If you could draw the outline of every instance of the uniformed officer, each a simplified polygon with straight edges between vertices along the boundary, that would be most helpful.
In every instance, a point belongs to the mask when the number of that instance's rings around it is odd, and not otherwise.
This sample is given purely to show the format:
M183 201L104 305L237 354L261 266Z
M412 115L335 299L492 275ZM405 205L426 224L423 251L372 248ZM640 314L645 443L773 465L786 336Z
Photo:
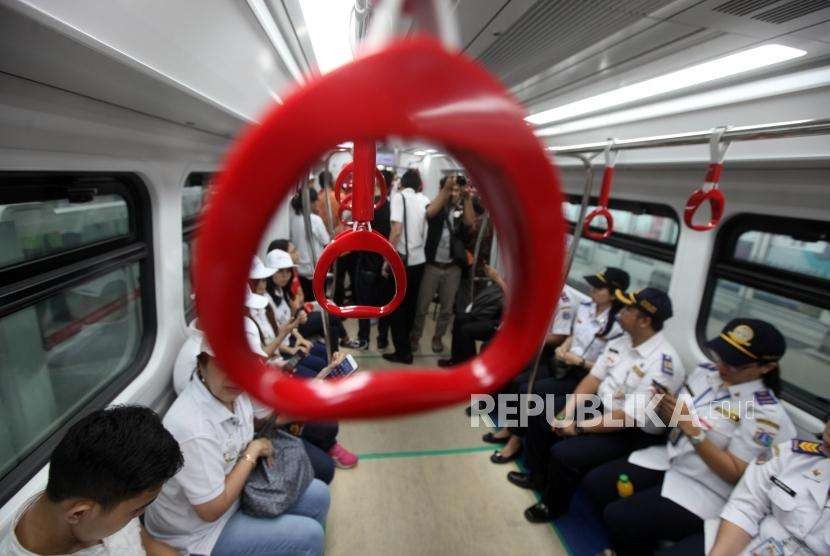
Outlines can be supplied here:
M622 330L616 320L616 316L622 305L615 297L615 291L627 289L630 279L628 273L618 268L608 267L603 272L583 277L590 286L591 300L580 303L576 309L570 296L563 290L550 328L542 358L548 368L538 374L533 393L543 396L550 394L561 397L557 410L564 406L564 397L572 391L589 370L608 342L622 335ZM515 460L521 452L525 428L514 427L483 435L484 442L506 442L505 447L491 455L491 462L500 464ZM510 393L527 394L530 371L516 376L506 391Z
M603 354L575 390L576 395L598 395L602 400L603 414L583 420L577 413L577 397L570 397L561 415L569 423L563 427L554 426L555 434L566 439L550 448L546 475L542 475L544 484L535 476L543 466L538 454L531 463L532 476L514 472L507 475L510 481L525 488L542 487L542 501L526 510L525 517L532 522L547 522L566 512L573 492L584 474L592 468L625 455L634 450L664 442L665 425L648 418L647 407L655 393L654 384L659 385L670 393L675 393L685 380L685 370L676 352L661 332L664 322L672 316L671 301L666 293L656 288L649 287L631 295L618 290L616 296L626 306L619 312L619 322L626 335L608 343Z
M746 555L823 555L830 554L830 501L828 497L830 486L830 416L827 417L821 443L797 439L775 446L747 469L741 481L735 488L721 514L721 523L711 555L716 556L741 554Z
M786 346L784 338L776 328L766 322L752 319L736 319L729 322L720 335L707 343L716 364L707 362L698 366L676 398L668 394L664 395L658 407L664 421L671 423L673 415L678 425L670 432L668 444L648 448L596 468L586 475L583 486L600 510L604 509L604 521L617 554L639 554L651 552L660 540L678 541L665 553L678 554L699 554L704 552L704 520L717 517L748 464L774 444L794 438L796 433L794 426L771 390L778 388L779 378L778 360L783 356ZM634 495L619 499L616 485L620 475L627 475L633 484Z

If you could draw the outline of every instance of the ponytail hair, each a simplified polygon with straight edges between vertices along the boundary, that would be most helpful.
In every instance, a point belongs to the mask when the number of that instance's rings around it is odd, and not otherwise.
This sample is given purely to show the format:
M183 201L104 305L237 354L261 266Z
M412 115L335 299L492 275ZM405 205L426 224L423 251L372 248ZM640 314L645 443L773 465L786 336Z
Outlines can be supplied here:
M763 383L768 389L772 390L775 395L779 397L781 389L780 366L776 362L776 367L768 372L763 374L761 378Z
M616 321L616 318L618 314L625 305L615 297L614 298L610 306L607 322L603 328L594 335L599 338L604 338L610 333Z

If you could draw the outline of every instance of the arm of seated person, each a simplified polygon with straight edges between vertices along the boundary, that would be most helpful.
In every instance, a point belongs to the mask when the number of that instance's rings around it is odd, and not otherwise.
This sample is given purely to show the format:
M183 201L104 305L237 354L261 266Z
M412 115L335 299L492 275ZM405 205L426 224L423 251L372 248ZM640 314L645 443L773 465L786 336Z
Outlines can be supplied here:
M546 346L557 347L561 345L569 338L567 335L559 334L554 334L546 336L545 342Z
M561 434L565 436L572 436L576 434L575 427L576 424L573 420L576 412L577 398L583 396L596 394L602 380L588 373L580 382L577 386L572 395L568 397L565 407L557 416L557 420L571 420L572 422L563 428L559 428L558 424L554 424L553 429L557 434Z
M750 541L752 537L739 526L727 520L722 519L713 548L710 552L710 556L730 556L741 553Z
M179 556L180 552L166 544L151 537L142 525L140 530L140 534L142 546L147 555L148 556Z
M269 439L253 439L243 453L249 455L250 459L241 456L231 471L225 478L223 491L220 495L205 503L192 505L199 518L207 522L213 522L217 520L239 499L247 479L254 468L257 460L261 457L270 458L272 451L272 445Z

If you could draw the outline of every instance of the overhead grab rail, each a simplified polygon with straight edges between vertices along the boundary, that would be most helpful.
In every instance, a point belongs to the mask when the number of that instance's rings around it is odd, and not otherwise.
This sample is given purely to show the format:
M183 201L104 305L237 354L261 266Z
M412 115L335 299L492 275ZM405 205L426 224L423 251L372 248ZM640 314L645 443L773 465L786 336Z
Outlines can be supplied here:
M608 208L615 166L621 152L613 149L615 140L610 138L604 151L605 159L605 165L599 199L598 206L585 217L583 211L580 215L580 218L585 218L582 226L585 236L595 240L602 240L607 238L612 234L614 224L613 217ZM595 232L589 228L593 220L599 217L604 218L606 222L606 229L601 232Z
M725 197L719 186L720 178L723 168L723 162L730 143L729 141L724 141L723 137L727 129L725 126L713 130L710 141L710 162L703 186L692 193L688 199L684 211L684 222L691 229L698 231L707 231L717 227L723 215L725 204ZM694 218L695 214L701 205L708 200L710 204L710 218L708 222L701 224L694 224Z

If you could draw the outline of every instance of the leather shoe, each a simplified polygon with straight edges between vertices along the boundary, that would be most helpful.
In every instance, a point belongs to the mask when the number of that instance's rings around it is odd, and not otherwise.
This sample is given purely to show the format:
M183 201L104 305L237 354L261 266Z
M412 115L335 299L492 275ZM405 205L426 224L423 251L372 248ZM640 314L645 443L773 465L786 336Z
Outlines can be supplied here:
M407 356L396 353L390 353L388 354L382 354L383 358L391 362L406 364L413 364L413 356L411 355Z
M519 487L524 489L533 490L535 486L533 480L532 475L528 473L524 473L517 471L511 471L507 474L507 478L509 482Z
M498 451L494 452L490 457L490 461L496 464L501 464L508 463L517 459L520 457L522 450L520 449L513 454L509 456L504 456Z
M502 437L504 438L496 437L492 432L488 432L482 436L482 440L487 443L496 444L506 444L510 437Z
M532 523L545 523L553 521L556 517L543 502L540 502L525 510L524 515L527 520Z
M440 367L448 367L452 366L456 364L452 359L439 359L436 364Z

